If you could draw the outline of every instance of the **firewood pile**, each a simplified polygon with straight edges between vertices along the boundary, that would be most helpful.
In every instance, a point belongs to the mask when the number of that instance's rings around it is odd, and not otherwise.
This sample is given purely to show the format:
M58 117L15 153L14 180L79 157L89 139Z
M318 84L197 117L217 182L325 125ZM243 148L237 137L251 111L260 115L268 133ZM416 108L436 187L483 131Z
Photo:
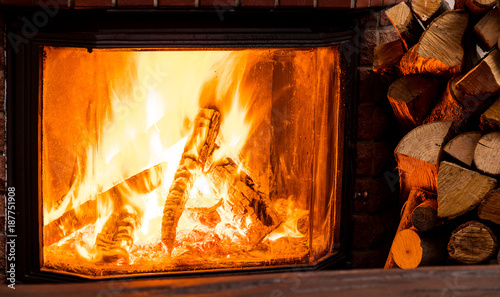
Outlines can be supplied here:
M500 7L498 0L456 0L454 9L450 8L445 0L411 0L389 8L385 13L399 33L400 39L375 47L373 70L390 84L387 97L401 128L406 134L395 149L395 158L398 164L401 201L405 201L401 214L401 218L385 267L413 268L426 265L500 263L498 240L500 234L500 190L498 186L500 171Z

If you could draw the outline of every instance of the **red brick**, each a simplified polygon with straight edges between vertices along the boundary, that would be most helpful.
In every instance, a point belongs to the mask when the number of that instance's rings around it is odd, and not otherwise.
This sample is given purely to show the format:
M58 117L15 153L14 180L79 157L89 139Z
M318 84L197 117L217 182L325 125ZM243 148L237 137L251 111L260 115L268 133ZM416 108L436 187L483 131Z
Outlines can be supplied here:
M380 26L385 27L383 26L388 26L392 25L391 21L390 21L385 12L386 11L382 11L381 13L380 11Z
M354 204L354 213L357 214L368 214L369 212L369 205L367 197L362 196L365 191L366 192L370 191L371 187L371 182L372 178L370 177L357 177L355 183L355 196L353 197L354 201L353 206Z
M112 7L112 0L75 0L74 2L75 8L108 8Z
M363 175L371 175L372 173L373 152L372 143L370 142L363 141L359 141L357 144L357 157L356 174Z
M282 7L313 7L314 5L314 0L280 0L279 2L279 6Z
M0 112L0 153L2 153L4 152L5 142L5 117L3 112ZM0 209L1 211L1 207Z
M68 4L68 0L37 0L36 3L39 7L40 6L46 5L50 7L54 7L56 4L59 9L65 9L69 8Z
M385 178L381 177L382 178L373 179L369 191L368 201L370 213L376 213L380 211L387 206L398 205L399 195L398 191L392 191L390 186Z
M386 231L381 219L379 216L359 215L353 215L353 228L352 232L354 236L353 241L353 249L372 249L378 247L383 244L382 240L384 237Z
M363 16L360 21L362 26L365 28L376 28L377 24L377 13L373 11L368 14Z
M241 0L241 7L245 7L264 8L274 8L275 6L275 0Z
M359 140L368 140L373 139L373 106L359 106L358 109L358 135L357 135Z
M159 0L159 7L195 7L195 0Z
M356 3L356 8L365 8L370 6L370 0L357 0Z
M370 5L371 7L382 6L384 5L383 0L371 0Z
M351 1L349 0L318 0L318 8L351 8Z
M0 235L0 275L6 274L5 273L6 258L5 256L6 248L5 243L6 245L6 237L4 234L4 217L0 217L1 218L0 220L2 223L0 230L1 230ZM1 281L0 280L0 285L4 281L5 281L4 277L0 277Z
M394 27L391 27L391 28L384 30L380 30L380 44L384 44L392 41L400 39L400 37L397 31Z
M351 253L352 268L358 269L363 268L382 268L384 265L391 246L387 245L375 250L367 250L359 251L353 250Z
M132 8L149 8L154 7L154 1L152 0L117 0L117 7Z
M212 8L219 9L217 8L232 7L236 7L237 3L237 1L235 0L200 0L200 7Z
M378 106L374 108L373 113L373 128L372 130L374 139L378 139L382 138L385 133L386 132L389 125L389 117L388 112L392 112L392 110L389 111L379 106Z
M377 44L376 31L374 30L365 30L363 33L361 41L361 49L360 64L363 65L371 66L373 63L373 53L374 49Z
M384 1L384 5L391 5L396 3L396 0L382 0Z
M391 162L393 159L393 152L395 148L391 146L388 142L375 142L373 145L373 149L372 153L373 157L373 170L372 174L377 175L383 173L383 172L391 169Z
M386 100L387 87L382 81L379 75L375 73L369 68L360 67L358 71L359 71L359 96L360 102L368 102L377 103L382 100Z
M35 6L35 1L33 0L4 0L0 2L4 5L25 6Z
M0 191L5 191L6 170L5 156L0 156Z

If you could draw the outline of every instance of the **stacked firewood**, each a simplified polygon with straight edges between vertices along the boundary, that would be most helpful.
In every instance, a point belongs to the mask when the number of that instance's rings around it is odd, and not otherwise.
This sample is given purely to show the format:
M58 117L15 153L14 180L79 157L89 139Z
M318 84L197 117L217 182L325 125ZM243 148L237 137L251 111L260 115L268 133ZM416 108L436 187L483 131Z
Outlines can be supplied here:
M419 266L449 263L475 264L500 262L497 239L500 235L500 190L497 185L500 171L500 6L497 0L457 0L452 11L445 0L413 0L391 7L385 13L399 33L401 39L375 47L373 70L389 82L388 99L402 130L406 133L395 150L400 180L401 199L404 203L400 221L385 267L415 268Z

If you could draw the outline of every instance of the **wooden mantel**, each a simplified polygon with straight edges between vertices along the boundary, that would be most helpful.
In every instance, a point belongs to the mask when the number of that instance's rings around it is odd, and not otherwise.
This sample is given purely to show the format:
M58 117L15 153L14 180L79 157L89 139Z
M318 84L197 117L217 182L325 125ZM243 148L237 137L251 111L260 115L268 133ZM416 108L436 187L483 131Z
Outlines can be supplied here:
M500 296L500 266L494 264L488 266L464 266L420 268L411 270L402 270L396 269L388 270L378 269L279 273L197 278L114 281L107 281L87 283L48 285L16 285L16 289L12 290L4 286L0 287L0 296L36 296L41 297L76 296L124 296L128 297L137 296L221 296L276 296L333 296L337 297L346 296L362 296L377 297L403 296L414 297L425 296L454 297L476 296L481 297Z

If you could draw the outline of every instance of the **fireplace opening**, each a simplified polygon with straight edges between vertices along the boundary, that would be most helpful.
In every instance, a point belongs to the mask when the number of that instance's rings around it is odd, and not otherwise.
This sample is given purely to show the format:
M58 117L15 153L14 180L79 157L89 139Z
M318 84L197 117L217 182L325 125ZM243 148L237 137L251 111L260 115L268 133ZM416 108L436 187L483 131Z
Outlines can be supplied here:
M312 265L331 253L338 228L334 215L336 202L334 181L330 180L332 165L337 167L338 153L334 128L338 126L339 53L338 47L290 48L174 50L148 49L87 49L63 47L43 47L42 100L40 150L43 220L42 269L94 278L127 274L274 266L296 264Z
M222 21L214 12L192 11L69 11L61 12L25 42L11 43L7 46L8 70L8 115L9 185L15 186L19 212L27 220L19 220L19 261L18 265L23 281L74 281L109 278L253 273L259 271L315 270L342 266L349 248L350 197L353 191L353 152L355 134L354 87L356 55L352 55L355 40L354 17L344 14L332 19L332 12L226 12ZM22 17L13 16L7 20L8 34L22 34Z

